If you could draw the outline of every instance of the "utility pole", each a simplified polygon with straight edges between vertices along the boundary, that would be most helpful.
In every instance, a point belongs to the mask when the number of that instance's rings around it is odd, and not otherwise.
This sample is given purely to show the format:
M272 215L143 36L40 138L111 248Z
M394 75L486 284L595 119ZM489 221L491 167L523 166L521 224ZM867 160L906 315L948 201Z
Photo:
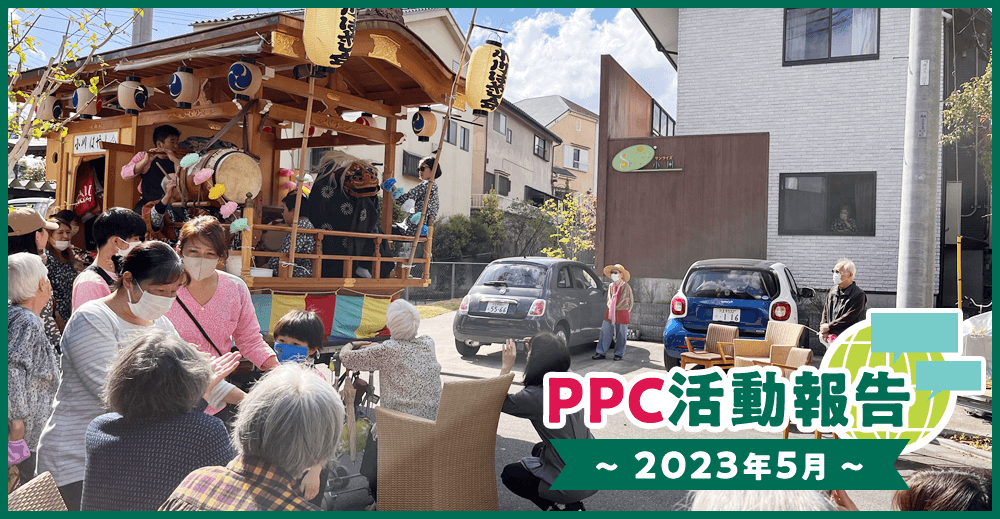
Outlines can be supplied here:
M133 46L148 42L152 40L153 26L153 8L142 8L142 16L134 16L132 27L132 44Z
M941 87L942 18L940 8L911 9L905 114L904 151L900 222L896 308L933 308L934 252L937 221L936 215L937 191L939 183L939 150Z

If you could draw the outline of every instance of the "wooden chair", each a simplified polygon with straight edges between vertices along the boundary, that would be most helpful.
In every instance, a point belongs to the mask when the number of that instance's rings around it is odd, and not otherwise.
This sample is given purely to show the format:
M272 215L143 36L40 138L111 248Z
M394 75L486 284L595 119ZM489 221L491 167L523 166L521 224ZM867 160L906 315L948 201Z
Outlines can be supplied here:
M733 340L738 337L739 331L738 327L711 323L708 328L705 338L685 337L688 351L681 355L681 368L686 369L687 364L698 364L708 368L714 366L727 367L732 366L733 356ZM700 341L704 343L704 349L698 351L693 348L692 341Z
M780 322L772 320L768 322L764 339L734 339L734 367L751 367L755 365L755 361L761 361L784 364L789 350L798 345L804 326L797 324ZM773 346L784 346L776 350L772 353Z
M756 360L755 364L761 366L774 366L779 368L786 379L790 379L792 373L800 367L811 365L813 360L813 353L811 349L793 347L791 348L779 346L773 346L771 362ZM791 426L791 421L784 429L782 435L783 439L788 439ZM814 431L814 439L820 439L822 436L822 432ZM785 360L778 361L782 356Z
M495 466L496 433L502 406L514 374L483 380L444 383L437 419L432 421L380 407L376 409L379 436L378 467L378 510L383 511L479 511L498 510L497 478Z
M50 472L44 472L15 490L8 497L8 511L68 511L66 506Z

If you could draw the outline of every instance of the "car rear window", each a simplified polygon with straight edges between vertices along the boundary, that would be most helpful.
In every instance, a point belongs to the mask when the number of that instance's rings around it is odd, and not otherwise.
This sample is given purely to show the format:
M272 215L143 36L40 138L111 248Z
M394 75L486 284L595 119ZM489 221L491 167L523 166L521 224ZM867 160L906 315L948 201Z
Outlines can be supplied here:
M520 263L501 263L489 265L483 273L479 281L480 286L492 282L504 282L508 287L531 288L542 288L544 283L546 268L537 265Z
M737 268L711 268L692 271L685 283L684 292L688 297L712 297L736 299L771 299L779 293L779 283L772 272Z

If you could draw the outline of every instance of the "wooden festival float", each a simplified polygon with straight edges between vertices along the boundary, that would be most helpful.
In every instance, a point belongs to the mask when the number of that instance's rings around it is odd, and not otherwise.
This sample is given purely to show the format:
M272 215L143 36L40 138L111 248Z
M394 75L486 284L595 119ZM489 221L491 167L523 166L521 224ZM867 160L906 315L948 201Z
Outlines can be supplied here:
M280 171L280 152L291 151L299 156L294 188L301 203L308 149L362 145L383 146L382 181L396 176L396 148L404 138L397 125L407 119L407 108L439 104L464 110L467 101L479 116L499 105L506 76L507 56L497 43L489 42L471 55L470 77L478 72L483 77L470 80L471 101L466 97L466 83L405 25L400 9L307 9L303 18L277 13L215 26L201 31L105 53L82 71L80 79L98 78L99 96L68 83L39 105L43 116L55 118L51 106L60 103L75 107L82 119L68 123L68 135L47 135L46 178L57 180L56 207L73 207L85 175L94 175L104 188L97 208L134 207L140 199L136 178L124 179L120 173L138 152L153 148L153 128L166 123L180 129L182 142L189 137L238 143L239 150L181 150L181 154L201 152L196 163L179 171L182 200L174 206L238 206L231 231L240 235L240 275L254 293L255 305L261 295L274 295L258 313L264 333L280 310L303 306L301 300L350 290L353 295L387 300L406 288L429 285L433 228L423 237L299 228L299 202L290 231L293 245L298 234L314 234L317 246L312 254L282 253L255 248L262 233L289 231L287 226L264 225L261 214L278 206L290 187ZM323 240L370 239L375 245L371 256L323 254ZM384 242L425 242L424 258L401 258L379 253ZM393 198L384 192L381 201L381 230L392 230ZM265 266L270 257L281 258L278 277L253 277L250 269ZM25 71L13 87L26 91L44 75L45 68ZM433 134L436 120L421 110L423 128L414 119L414 132L421 136ZM311 278L291 276L295 258L313 261ZM357 262L371 262L371 278L357 278L354 274ZM330 273L322 268L323 260L342 260L343 272ZM196 186L193 176L207 168L213 171L210 179ZM298 124L301 136L284 137L280 129ZM424 264L421 279L407 275L414 264ZM351 122L342 116L349 112L365 112ZM379 317L366 308L360 320ZM332 325L334 337L341 317L339 310ZM350 337L350 322L339 336ZM226 186L224 194L213 201L222 184ZM83 64L79 62L68 67L70 74Z

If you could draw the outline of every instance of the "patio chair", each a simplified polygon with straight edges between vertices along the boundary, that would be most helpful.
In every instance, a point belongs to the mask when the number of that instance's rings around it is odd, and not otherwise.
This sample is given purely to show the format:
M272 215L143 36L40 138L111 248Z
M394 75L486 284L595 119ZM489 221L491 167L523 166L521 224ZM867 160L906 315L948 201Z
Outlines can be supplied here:
M755 365L755 361L764 361L779 364L784 364L789 350L798 345L804 326L797 324L780 322L772 320L768 322L764 339L734 339L734 367L751 367ZM774 351L773 346L784 346Z
M685 337L688 351L681 355L681 368L686 369L687 364L697 364L708 368L714 366L726 367L732 366L733 358L733 340L738 337L739 331L738 327L711 323L708 328L705 338ZM693 348L692 341L700 341L704 343L704 349L698 351Z
M66 506L50 472L44 472L17 489L8 496L8 511L68 511Z
M774 366L779 368L785 378L790 380L791 374L800 367L811 365L813 360L813 353L811 349L793 347L773 346L771 351L772 353L772 358L770 362L758 360L754 361L755 365L764 366ZM784 429L782 435L783 439L788 439L791 427L791 421ZM821 439L822 433L818 431L814 431L814 439ZM778 359L783 357L785 359L779 362Z
M484 380L449 382L444 384L437 419L433 421L380 407L376 411L379 436L378 469L378 510L383 511L481 511L498 510L497 476L495 465L496 434L502 405L514 374Z

